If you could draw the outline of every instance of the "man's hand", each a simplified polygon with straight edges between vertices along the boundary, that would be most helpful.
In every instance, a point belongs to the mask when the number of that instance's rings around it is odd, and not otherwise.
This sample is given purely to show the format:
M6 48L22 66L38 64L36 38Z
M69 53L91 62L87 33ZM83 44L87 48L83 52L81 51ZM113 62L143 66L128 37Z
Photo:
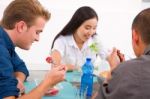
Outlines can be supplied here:
M52 87L58 83L64 80L65 79L66 67L67 66L61 65L59 66L53 67L46 75L44 81L44 82L48 83L49 86Z
M20 94L23 94L25 91L25 87L22 81L18 78L17 77L18 82L17 87L20 91Z
M124 60L124 56L121 52L120 54L120 51L115 48L113 48L113 50L111 54L107 57L107 59L110 65L111 69L111 71L115 69L119 63L124 61L125 59Z
M16 78L18 81L17 87L20 91L20 94L24 94L25 90L24 84L23 84L26 77L24 73L22 72L16 72L14 73L16 77Z
M120 53L120 50L117 50L117 54L120 60L120 62L126 61L125 60L124 54Z

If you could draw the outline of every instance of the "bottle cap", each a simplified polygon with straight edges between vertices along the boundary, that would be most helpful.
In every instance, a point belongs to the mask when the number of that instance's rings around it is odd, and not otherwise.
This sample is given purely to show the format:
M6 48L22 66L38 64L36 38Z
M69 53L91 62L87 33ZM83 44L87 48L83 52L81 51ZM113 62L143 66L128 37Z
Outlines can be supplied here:
M91 58L86 58L86 61L91 61Z

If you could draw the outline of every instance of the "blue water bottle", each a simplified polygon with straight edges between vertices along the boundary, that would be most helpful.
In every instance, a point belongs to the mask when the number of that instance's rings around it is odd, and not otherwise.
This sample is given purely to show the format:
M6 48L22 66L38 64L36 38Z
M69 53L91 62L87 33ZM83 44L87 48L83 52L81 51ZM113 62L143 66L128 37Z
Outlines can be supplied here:
M93 84L93 67L94 69L92 62L91 63L91 58L86 58L86 61L82 67L82 74L81 78L80 91L80 96L85 96L86 94L86 97L91 97L92 96Z

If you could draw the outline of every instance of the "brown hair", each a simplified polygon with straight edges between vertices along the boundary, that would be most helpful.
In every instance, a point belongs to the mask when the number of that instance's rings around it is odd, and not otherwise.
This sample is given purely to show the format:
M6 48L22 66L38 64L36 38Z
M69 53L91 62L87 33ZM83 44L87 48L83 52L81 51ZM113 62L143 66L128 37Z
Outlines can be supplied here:
M149 43L150 45L150 8L146 8L148 9L145 9L138 14L133 21L132 25L132 29L133 29L138 33L140 34L142 39L144 43L148 45Z
M15 0L11 2L7 7L4 12L3 17L1 21L1 26L7 29L13 29L15 25L15 23L19 22L20 21L25 21L28 27L32 26L34 23L36 18L38 17L42 17L47 21L48 21L50 17L50 12L49 14L48 10L44 9L44 8L40 3L38 0Z

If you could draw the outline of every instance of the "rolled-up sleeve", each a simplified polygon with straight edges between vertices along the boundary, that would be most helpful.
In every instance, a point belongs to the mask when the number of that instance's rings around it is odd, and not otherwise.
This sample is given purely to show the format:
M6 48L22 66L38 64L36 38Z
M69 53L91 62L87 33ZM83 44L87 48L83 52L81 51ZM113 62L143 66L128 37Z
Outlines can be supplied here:
M5 97L12 96L16 96L17 97L19 93L19 89L16 87L18 82L17 81L14 77L3 77L5 76L2 77L1 75L0 80L0 99L3 99Z
M12 61L14 72L21 72L25 74L27 78L29 75L29 73L27 68L23 60L21 59L20 58L15 51L14 54L12 58Z

